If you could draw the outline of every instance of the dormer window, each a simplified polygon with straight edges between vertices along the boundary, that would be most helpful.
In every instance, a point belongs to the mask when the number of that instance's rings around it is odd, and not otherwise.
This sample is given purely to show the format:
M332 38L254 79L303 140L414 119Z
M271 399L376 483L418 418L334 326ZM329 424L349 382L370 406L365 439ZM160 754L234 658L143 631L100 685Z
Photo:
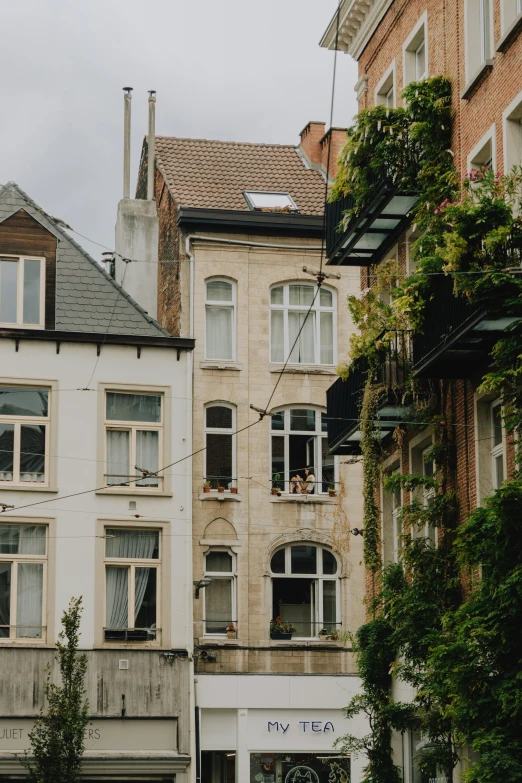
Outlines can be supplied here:
M244 196L248 206L251 210L267 212L290 213L299 211L297 206L288 192L254 191L244 191Z
M41 258L10 256L0 256L0 325L14 325L32 328L44 328L44 303L45 259Z

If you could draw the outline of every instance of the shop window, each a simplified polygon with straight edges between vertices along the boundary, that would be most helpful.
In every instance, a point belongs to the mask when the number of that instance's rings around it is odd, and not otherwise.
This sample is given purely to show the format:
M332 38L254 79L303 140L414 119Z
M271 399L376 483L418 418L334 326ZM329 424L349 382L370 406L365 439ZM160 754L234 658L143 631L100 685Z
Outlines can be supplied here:
M235 361L236 329L236 285L228 280L213 279L206 282L205 287L205 313L206 325L205 358L211 360Z
M470 82L486 63L490 61L493 55L493 0L467 0L465 7L465 40L466 62L466 81Z
M421 80L427 77L428 73L427 56L427 13L425 13L410 34L403 47L404 87L412 82Z
M106 608L104 637L106 641L126 641L135 642L160 641L160 608L159 604L160 588L160 534L158 530L141 529L105 528L105 568Z
M8 326L18 325L28 328L44 328L44 322L45 259L9 256L1 256L0 261L0 324Z
M235 408L228 403L210 403L205 409L205 481L209 483L212 490L217 490L220 486L226 489L236 485L235 476Z
M225 635L227 626L232 622L237 627L236 608L236 588L235 565L235 555L228 550L213 549L205 555L205 571L204 578L210 580L208 585L203 592L204 600L205 634Z
M273 753L267 752L250 754L250 783L342 783L350 780L350 758L332 753L320 753ZM307 728L311 734L317 733L330 730L329 725L322 722L314 721L313 731L311 722Z
M326 414L316 409L300 408L282 409L271 416L271 456L272 486L290 494L314 494L327 493L328 489L336 486L336 474L334 457L329 455L328 451Z
M396 90L395 65L395 60L385 74L375 89L375 105L383 105L389 108L394 108L396 104L396 100L395 96Z
M45 641L45 613L47 550L47 529L44 525L9 524L0 524L0 641Z
M296 628L294 635L299 638L315 638L323 628L330 634L338 633L340 626L339 588L338 574L339 566L335 556L328 548L313 544L295 543L286 546L276 551L271 558L272 592L272 618L280 617L283 622L293 624Z
M295 283L272 286L270 293L270 362L283 363L288 359L288 364L310 364L333 365L335 360L335 291L323 286L317 291L317 286L303 283Z
M236 761L236 751L201 751L201 780L205 783L235 783L236 777L235 773ZM259 781L254 782L259 783Z
M49 464L49 431L50 421L49 404L50 390L45 388L27 387L12 387L2 386L0 390L0 484L27 486L29 484L48 484Z
M504 162L505 172L509 173L514 166L520 166L522 163L522 92L517 97L505 111L503 115L504 125Z

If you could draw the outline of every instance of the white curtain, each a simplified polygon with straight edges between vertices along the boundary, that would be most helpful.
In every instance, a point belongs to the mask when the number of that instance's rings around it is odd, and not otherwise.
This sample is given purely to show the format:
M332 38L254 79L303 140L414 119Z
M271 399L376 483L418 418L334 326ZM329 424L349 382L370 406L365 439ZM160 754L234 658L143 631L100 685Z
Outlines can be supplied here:
M107 530L106 547L106 557L117 557L133 559L151 559L158 541L158 532L139 530L134 531L114 529ZM106 628L128 628L128 590L129 568L108 566L106 570ZM140 568L136 570L135 593L135 616L137 615L142 604L149 576L149 568Z
M159 435L158 431L148 431L138 430L136 433L136 465L140 468L153 472L157 472L159 468L158 456L159 454ZM140 486L145 486L158 487L160 480L156 477L141 479L135 483ZM141 475L138 470L136 475Z
M205 591L205 608L206 630L209 633L224 633L225 629L229 622L237 620L232 615L232 578L215 578L214 576Z
M108 566L106 570L106 628L128 628L128 584L129 568Z
M320 314L320 336L321 364L333 364L333 313L323 313Z
M129 459L130 448L129 450L130 436L129 431L107 430L107 484L112 485L119 485L124 484L129 481L130 472Z
M284 310L271 310L271 362L285 362L284 349Z
M299 332L301 330L299 337L290 357L290 363L297 364L297 363L310 364L315 363L315 313L311 312L308 316L305 312L294 312L290 311L288 314L289 332L289 350L293 346Z
M233 335L233 309L225 307L206 306L206 354L208 359L213 359L232 360L233 356L233 347L232 343Z
M5 554L20 554L45 555L46 527L42 526L22 525L0 525L0 553Z
M43 563L19 563L17 576L18 580L17 593L17 637L42 638L42 610L43 588Z

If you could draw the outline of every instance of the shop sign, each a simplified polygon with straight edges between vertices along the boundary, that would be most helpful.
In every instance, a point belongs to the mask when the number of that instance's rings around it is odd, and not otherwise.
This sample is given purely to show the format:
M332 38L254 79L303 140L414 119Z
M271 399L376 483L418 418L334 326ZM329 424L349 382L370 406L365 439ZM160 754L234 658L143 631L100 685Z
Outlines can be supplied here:
M325 733L330 732L335 733L333 722L325 721L302 720L296 722L299 727L300 733L314 732L315 733ZM286 723L275 721L276 722L267 721L267 728L268 732L281 732L285 734L291 726L290 722Z

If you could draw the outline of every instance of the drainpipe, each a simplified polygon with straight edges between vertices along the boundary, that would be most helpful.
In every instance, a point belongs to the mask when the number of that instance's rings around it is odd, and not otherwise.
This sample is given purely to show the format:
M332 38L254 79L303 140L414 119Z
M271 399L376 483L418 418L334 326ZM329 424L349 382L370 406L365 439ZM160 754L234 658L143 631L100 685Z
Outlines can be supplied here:
M148 101L149 105L148 128L148 160L147 183L147 200L152 201L154 197L155 141L155 117L156 91L152 90L149 93L149 97Z
M189 235L186 237L185 248L185 253L189 261L190 272L189 277L189 337L194 339L194 293L195 279L194 256L191 250L191 241L194 239L200 239L195 235Z
M132 87L123 87L124 95L124 149L123 182L123 199L130 199L130 163L131 141L131 103L132 97L131 93L133 89Z

